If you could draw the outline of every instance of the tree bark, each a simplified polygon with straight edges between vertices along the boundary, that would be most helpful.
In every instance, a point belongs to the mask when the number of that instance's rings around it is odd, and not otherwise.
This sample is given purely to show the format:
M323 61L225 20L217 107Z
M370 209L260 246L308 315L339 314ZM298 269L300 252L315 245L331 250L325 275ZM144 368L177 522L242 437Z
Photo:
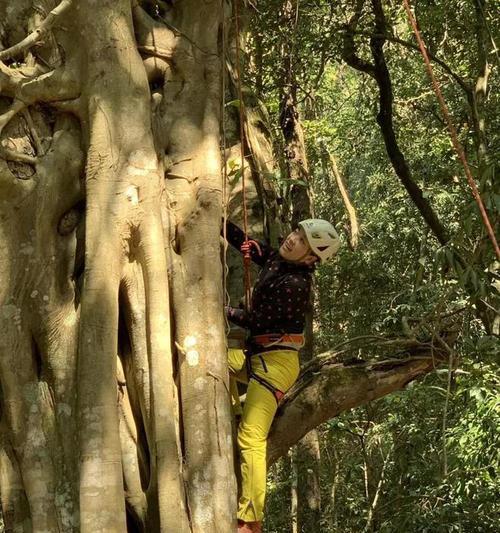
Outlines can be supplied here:
M23 521L37 531L126 531L127 523L140 530L175 531L227 531L234 522L235 494L220 281L219 253L220 179L219 125L220 71L218 32L221 20L220 2L206 2L203 9L189 1L168 13L169 20L157 21L133 1L77 3L64 1L41 20L33 35L1 53L23 55L42 36L62 49L65 60L54 66L39 63L13 68L0 63L2 99L0 127L10 145L0 163L0 188L10 201L2 204L2 248L6 250L2 264L1 317L4 334L1 339L3 452L2 502L9 528ZM164 187L163 165L167 155L173 162L166 176L169 184L185 177L185 188ZM57 117L52 131L47 114L37 112L37 102L51 104ZM167 251L171 261L170 272L174 309L170 307ZM12 235L25 245L21 254L12 246ZM171 349L176 338L181 349L179 361ZM79 186L86 154L85 187ZM26 114L26 131L19 127L22 113ZM18 216L20 202L24 202L23 217ZM123 372L117 362L117 353L123 360ZM170 29L173 20L181 35Z

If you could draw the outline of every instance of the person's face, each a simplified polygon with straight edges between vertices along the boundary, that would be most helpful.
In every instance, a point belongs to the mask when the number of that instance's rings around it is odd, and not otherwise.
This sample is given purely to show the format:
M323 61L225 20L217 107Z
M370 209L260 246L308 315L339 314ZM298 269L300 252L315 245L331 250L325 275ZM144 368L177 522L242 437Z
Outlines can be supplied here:
M317 257L313 253L307 241L303 230L298 228L287 236L280 247L279 250L280 255L287 261L304 263L310 265L317 261Z

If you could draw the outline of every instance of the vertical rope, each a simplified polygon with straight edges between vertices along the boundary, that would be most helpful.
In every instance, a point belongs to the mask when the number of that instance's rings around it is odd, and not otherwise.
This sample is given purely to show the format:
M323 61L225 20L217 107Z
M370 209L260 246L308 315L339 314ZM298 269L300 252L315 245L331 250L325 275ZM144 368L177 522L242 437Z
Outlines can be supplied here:
M223 226L223 300L224 305L229 305L230 299L227 287L227 278L229 269L227 263L227 249L228 249L226 225L228 204L227 185L227 171L226 152L227 148L226 137L226 116L225 109L226 105L225 101L226 87L226 42L227 36L225 18L225 0L221 0L222 24L222 50L221 67L222 71L221 76L221 90L222 94L221 103L221 110L222 130L221 149L222 155L221 159L222 163L222 194ZM226 313L224 313L225 324L226 328L226 339L229 332L230 328Z
M416 20L410 8L409 0L402 0L415 35L435 92L448 127L454 148L463 166L468 182L480 211L482 219L494 248L497 257L500 261L500 249L497 241L485 207L473 177L463 149L458 138L457 132L452 122L447 106L445 102L438 82L433 72L432 66L429 59L426 48L418 28Z
M241 173L242 193L243 215L243 226L245 237L245 245L248 245L248 220L246 196L246 188L244 166L245 162L244 145L244 124L243 101L241 78L240 51L240 35L239 12L239 0L235 0L234 4L235 8L236 53L236 64L237 80L239 119L240 149L240 155L241 163L240 167ZM245 295L245 308L248 310L250 306L251 290L250 267L250 253L247 247L247 251L244 255L244 273Z

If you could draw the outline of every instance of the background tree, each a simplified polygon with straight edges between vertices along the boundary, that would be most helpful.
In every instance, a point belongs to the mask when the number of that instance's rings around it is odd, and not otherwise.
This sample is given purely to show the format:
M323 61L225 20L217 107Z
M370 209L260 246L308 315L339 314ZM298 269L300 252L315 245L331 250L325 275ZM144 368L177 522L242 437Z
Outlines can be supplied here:
M393 122L396 139L418 186L451 236L448 244L442 247L434 238L396 178L376 120L380 109L380 92L376 80L342 63L349 20L358 12L360 19L352 37L361 60L373 62L370 39L378 35L372 2L301 2L298 14L298 42L295 71L299 73L298 102L306 117L305 134L318 216L338 217L340 226L349 222L332 182L332 171L322 147L326 146L337 157L360 222L360 245L355 254L345 249L336 262L319 272L315 338L318 351L358 337L352 352L341 354L342 358L361 353L379 354L376 337L403 331L412 336L421 325L427 332L439 330L444 320L454 317L457 340L452 351L458 362L400 396L381 401L368 412L357 410L326 425L321 437L323 462L322 473L323 527L325 531L400 530L418 531L426 527L439 531L493 531L494 504L482 487L495 485L495 478L484 472L497 461L489 454L495 438L488 430L480 431L485 460L481 471L465 468L458 441L466 442L462 419L475 420L469 428L496 423L491 402L499 383L489 378L497 367L492 358L499 345L492 326L498 319L498 267L459 167L452 156L450 141L400 3L383 2L387 38L383 49L393 89ZM469 88L477 85L478 51L488 47L489 86L496 81L498 60L494 45L499 39L492 25L492 5L473 2L434 3L413 2L420 25L471 164L476 165L479 157ZM271 531L288 531L290 473L285 463L278 463L272 478L269 523ZM496 169L490 158L489 165L476 167L476 176L493 222L498 221L497 188L493 179ZM272 1L266 11L260 3L254 28L263 41L259 48L269 51L282 31L271 18ZM483 110L489 117L484 130L489 153L498 153L498 100L493 91L487 92ZM270 109L276 110L280 85L274 69L274 57L270 51L263 63L263 93ZM397 440L383 429L398 404L403 410L395 425ZM488 403L488 422L479 414ZM481 299L492 315L484 316ZM481 406L475 402L476 395L481 395ZM482 512L475 509L480 500Z

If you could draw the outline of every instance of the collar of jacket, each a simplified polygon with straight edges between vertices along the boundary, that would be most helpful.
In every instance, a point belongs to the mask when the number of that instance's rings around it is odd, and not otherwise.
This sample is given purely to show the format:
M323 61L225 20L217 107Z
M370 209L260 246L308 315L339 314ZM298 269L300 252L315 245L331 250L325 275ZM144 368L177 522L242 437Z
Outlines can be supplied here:
M276 251L273 260L278 260L280 264L280 267L287 271L292 272L297 272L310 273L314 272L316 264L306 265L302 263L296 263L285 260L279 253L279 251Z

